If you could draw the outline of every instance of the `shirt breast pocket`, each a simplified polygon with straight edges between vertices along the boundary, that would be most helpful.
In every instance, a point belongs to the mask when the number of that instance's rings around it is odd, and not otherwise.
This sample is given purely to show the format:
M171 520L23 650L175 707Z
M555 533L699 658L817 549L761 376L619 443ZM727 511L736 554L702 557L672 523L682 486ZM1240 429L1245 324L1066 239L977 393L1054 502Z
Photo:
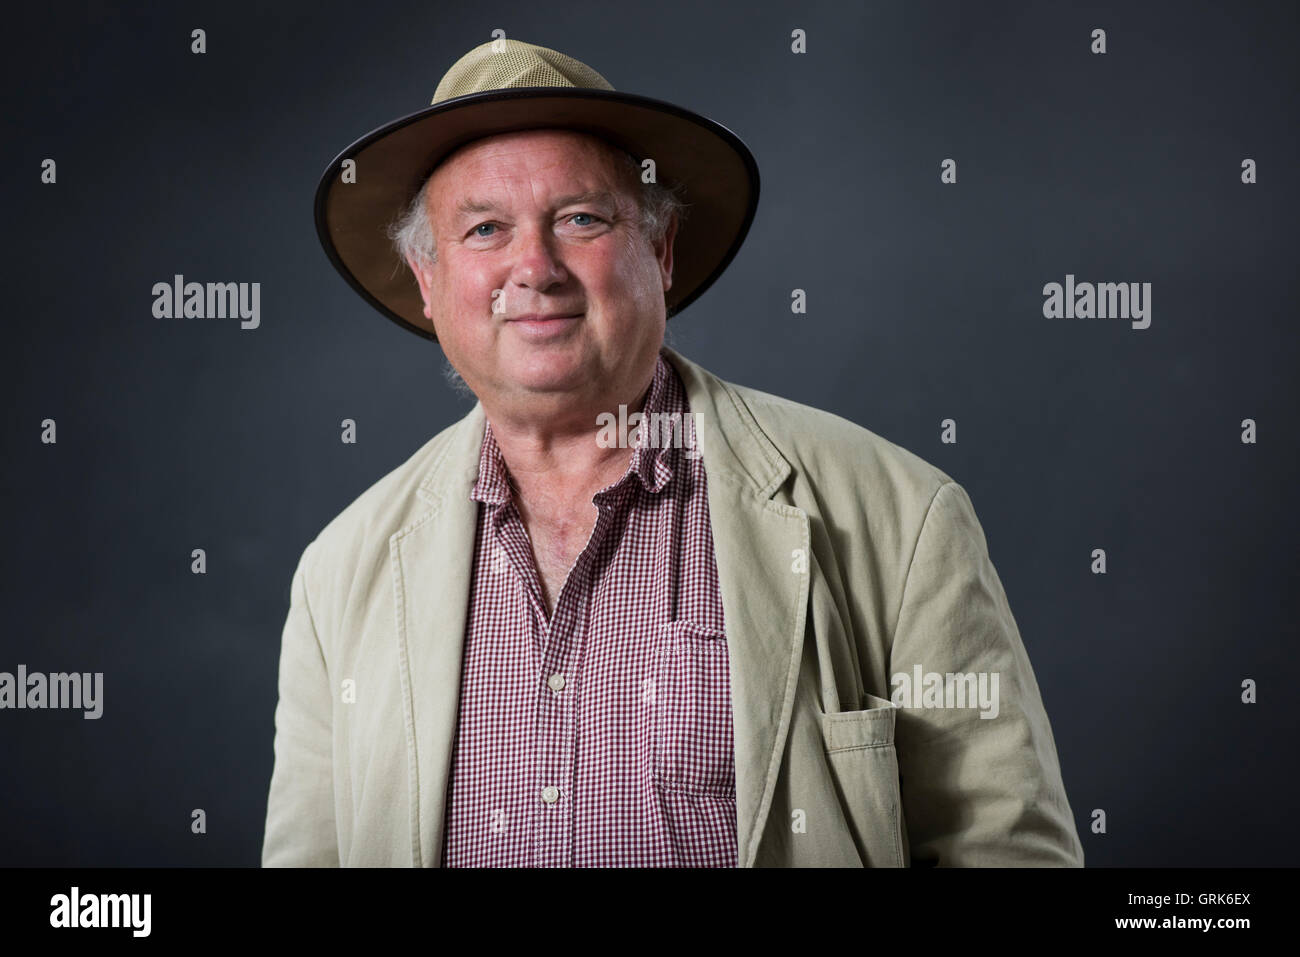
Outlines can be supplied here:
M732 708L728 649L724 632L694 622L682 620L665 625L659 637L655 672L653 709L654 720L652 770L654 781L661 786L722 796L735 796Z

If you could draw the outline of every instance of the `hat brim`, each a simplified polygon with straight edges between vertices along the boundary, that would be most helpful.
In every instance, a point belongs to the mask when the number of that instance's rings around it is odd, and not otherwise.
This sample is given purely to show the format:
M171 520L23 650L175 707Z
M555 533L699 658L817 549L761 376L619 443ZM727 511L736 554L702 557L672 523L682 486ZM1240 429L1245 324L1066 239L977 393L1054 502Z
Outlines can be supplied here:
M673 284L665 296L667 307L675 314L699 297L731 262L750 228L758 202L759 174L753 155L741 140L727 128L679 106L634 94L585 88L523 87L476 93L450 99L389 123L358 139L328 164L315 193L315 217L318 235L328 258L354 289L384 315L418 335L436 341L433 325L423 314L423 303L414 276L394 251L386 231L439 163L466 143L494 134L541 128L577 129L606 139L637 158L654 158L659 181L681 185L688 216L674 243ZM342 164L351 158L355 163L355 182L342 182Z

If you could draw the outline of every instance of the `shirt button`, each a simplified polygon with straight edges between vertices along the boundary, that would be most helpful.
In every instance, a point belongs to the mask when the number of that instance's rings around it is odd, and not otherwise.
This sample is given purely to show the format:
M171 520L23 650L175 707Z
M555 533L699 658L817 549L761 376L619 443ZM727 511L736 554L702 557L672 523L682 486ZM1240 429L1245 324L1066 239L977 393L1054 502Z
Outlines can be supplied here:
M566 680L562 674L557 673L550 676L547 683L552 690L556 692L562 691L566 685Z
M541 797L544 802L550 804L554 804L559 798L559 789L553 786L548 786L542 790Z

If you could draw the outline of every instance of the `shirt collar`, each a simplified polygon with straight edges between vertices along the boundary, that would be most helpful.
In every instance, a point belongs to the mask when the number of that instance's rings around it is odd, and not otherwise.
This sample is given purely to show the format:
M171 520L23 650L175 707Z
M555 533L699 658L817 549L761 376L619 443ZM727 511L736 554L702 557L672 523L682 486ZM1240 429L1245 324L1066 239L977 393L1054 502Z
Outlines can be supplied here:
M657 493L669 482L682 462L681 450L671 442L636 444L628 467L623 476L608 488L617 489L626 485L634 475L648 492ZM469 498L489 505L498 506L511 501L512 492L505 463L489 423L485 421L477 478ZM677 375L661 352L658 356L654 375L642 409L643 422L652 414L685 415L688 410L684 388ZM650 431L643 425L637 430L628 427L627 442L634 443L639 436ZM684 428L678 434L685 435Z

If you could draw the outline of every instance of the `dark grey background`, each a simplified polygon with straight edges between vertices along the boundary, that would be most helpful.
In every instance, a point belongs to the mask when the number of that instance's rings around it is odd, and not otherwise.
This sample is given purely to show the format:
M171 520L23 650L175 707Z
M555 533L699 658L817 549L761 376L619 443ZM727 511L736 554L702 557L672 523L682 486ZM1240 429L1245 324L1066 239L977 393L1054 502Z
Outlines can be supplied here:
M721 281L670 324L671 344L724 378L836 412L931 460L969 490L1038 676L1089 865L1296 864L1296 596L1297 142L1297 4L764 3L363 3L235 4L224 2L128 13L97 4L59 4L8 24L3 89L6 316L1 671L104 671L104 717L88 722L76 711L0 711L0 865L257 865L271 768L277 661L291 574L303 546L346 504L469 408L440 379L441 352L371 311L335 273L318 246L310 210L319 173L354 137L426 105L445 68L497 28L587 61L619 88L691 106L736 131L756 153L764 184L751 237ZM243 332L236 321L154 320L151 287L178 272L193 280L262 283L262 328ZM1042 318L1042 286L1069 273L1081 280L1152 282L1153 324ZM808 290L809 315L790 315L792 288ZM1089 573L1092 548L1107 549L1109 574ZM938 441L943 418L958 419L958 445ZM339 443L341 419L357 420L359 444ZM1245 677L1259 680L1259 704L1239 703ZM1259 184L1240 184L1242 158L1258 161ZM1109 53L1089 53L1092 28L1107 29ZM208 834L190 834L190 809L207 810ZM788 52L793 27L808 31L808 54ZM43 158L58 160L58 185L38 181ZM58 420L58 445L38 441L43 418ZM938 182L945 157L958 160L958 185ZM1258 420L1258 445L1239 442L1244 417ZM208 550L208 574L190 574L194 547ZM208 53L189 53L192 28L207 30ZM1108 834L1090 832L1091 809L1107 811Z

